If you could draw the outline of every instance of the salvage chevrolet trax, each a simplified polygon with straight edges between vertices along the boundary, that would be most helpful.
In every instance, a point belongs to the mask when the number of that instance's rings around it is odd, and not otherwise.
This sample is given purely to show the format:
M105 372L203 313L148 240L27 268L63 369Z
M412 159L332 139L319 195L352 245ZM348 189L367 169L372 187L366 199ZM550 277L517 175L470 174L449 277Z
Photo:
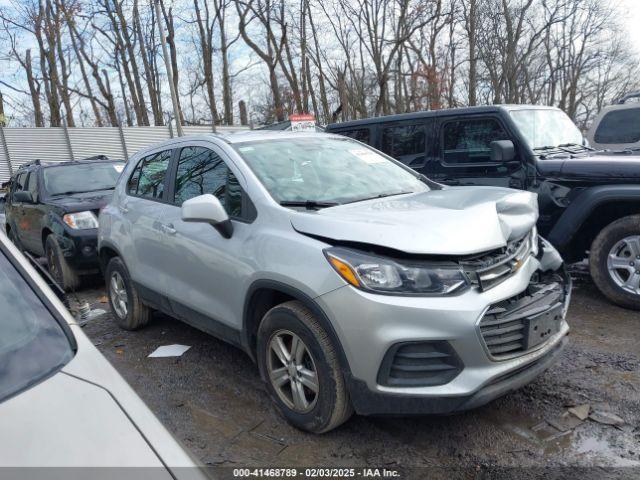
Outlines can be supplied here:
M183 137L150 148L131 159L119 180L111 203L100 213L99 252L104 267L110 304L117 322L125 329L137 329L148 323L155 308L243 348L256 361L271 396L288 421L301 429L323 433L341 424L352 414L396 414L447 413L476 407L529 382L557 360L569 329L565 321L570 285L560 255L536 232L537 204L533 193L493 187L443 187L360 142L330 134L265 132L218 136Z

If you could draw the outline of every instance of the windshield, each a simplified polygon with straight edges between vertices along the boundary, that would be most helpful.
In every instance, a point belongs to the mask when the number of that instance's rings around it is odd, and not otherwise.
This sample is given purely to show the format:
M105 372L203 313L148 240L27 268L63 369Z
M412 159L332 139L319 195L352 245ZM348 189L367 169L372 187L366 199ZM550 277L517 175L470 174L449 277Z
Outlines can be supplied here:
M566 114L560 110L548 109L532 109L528 110L516 110L510 111L510 114L529 145L533 149L542 149L546 147L557 147L561 145L574 144L579 145L583 145L583 137L580 131Z
M0 308L2 312L0 316L0 402L12 395L30 386L58 369L72 358L73 352L69 341L61 327L27 283L4 255L0 251Z
M68 165L44 168L44 186L49 195L56 195L113 189L120 174L124 167L124 163L120 162L103 162L87 164Z
M311 202L325 204L347 203L366 199L399 194L425 191L429 188L413 173L403 168L376 151L352 140L326 137L301 137L273 140L255 141L235 145L236 149L245 160L275 200L280 203Z

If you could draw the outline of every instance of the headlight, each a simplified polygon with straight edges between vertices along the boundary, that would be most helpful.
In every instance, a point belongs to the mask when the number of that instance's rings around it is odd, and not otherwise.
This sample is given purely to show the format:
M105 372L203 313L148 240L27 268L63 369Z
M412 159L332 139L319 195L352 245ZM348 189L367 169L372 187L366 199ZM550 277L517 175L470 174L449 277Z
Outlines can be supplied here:
M94 213L90 211L84 211L75 213L67 214L63 216L63 220L65 224L74 229L91 229L98 228L99 225L98 220Z
M343 279L352 285L363 290L380 293L403 295L447 295L461 290L469 285L468 279L459 266L453 264L449 265L442 263L394 260L340 247L335 247L325 250L325 255L333 267Z

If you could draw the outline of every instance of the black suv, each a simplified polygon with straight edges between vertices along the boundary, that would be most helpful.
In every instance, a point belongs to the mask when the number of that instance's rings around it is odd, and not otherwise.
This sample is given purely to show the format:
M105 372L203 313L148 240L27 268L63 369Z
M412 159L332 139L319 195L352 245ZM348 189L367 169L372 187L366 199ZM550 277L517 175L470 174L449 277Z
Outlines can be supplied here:
M105 156L85 160L48 164L37 161L22 166L10 179L6 201L6 233L18 247L37 256L46 256L50 273L62 288L69 290L78 287L80 275L98 273L99 265L96 249L99 210L110 200L115 183L124 167L124 162L108 160Z
M640 156L600 153L588 147L578 127L558 108L525 105L462 108L413 113L373 118L328 125L326 131L351 137L375 147L438 182L451 185L492 185L528 190L537 193L540 210L538 229L563 255L567 262L581 261L588 254L591 274L598 288L612 301L627 308L640 309Z

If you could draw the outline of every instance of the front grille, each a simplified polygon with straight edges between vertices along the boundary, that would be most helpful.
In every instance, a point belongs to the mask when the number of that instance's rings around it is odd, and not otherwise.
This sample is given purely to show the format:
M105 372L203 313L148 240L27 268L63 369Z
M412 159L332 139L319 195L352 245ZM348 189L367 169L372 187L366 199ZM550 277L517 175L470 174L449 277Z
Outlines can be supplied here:
M407 342L394 345L387 352L381 366L378 376L378 383L387 386L433 386L447 383L457 376L462 369L462 363L449 343L445 341L433 341L431 342Z
M519 269L526 259L532 253L533 241L535 241L535 229L525 236L509 242L505 247L465 259L460 262L473 284L477 285L482 291L492 288L508 278Z
M502 359L526 353L535 349L559 330L566 295L563 279L556 274L551 281L546 283L532 282L525 292L489 307L479 324L480 331L483 340L488 351L493 358Z

